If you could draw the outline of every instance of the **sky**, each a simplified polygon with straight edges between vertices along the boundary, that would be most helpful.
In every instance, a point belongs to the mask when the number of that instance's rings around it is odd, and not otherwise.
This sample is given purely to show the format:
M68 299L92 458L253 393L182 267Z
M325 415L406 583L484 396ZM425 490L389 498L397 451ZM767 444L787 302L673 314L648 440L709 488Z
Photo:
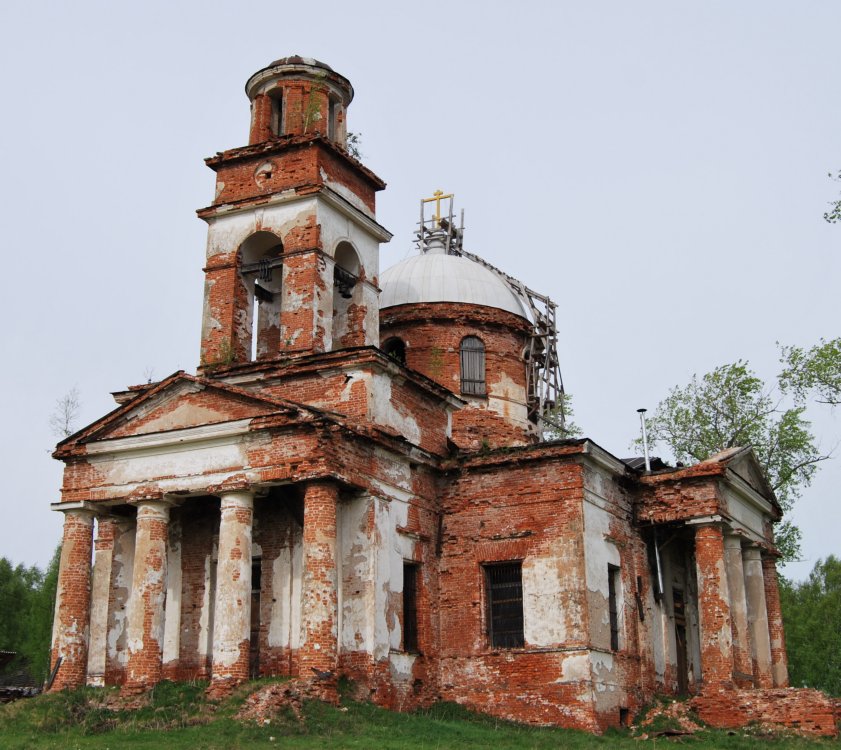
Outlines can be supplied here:
M380 251L383 269L410 255L419 199L442 188L465 210L465 247L558 302L560 362L566 388L573 395L577 422L595 442L622 457L639 430L637 407L654 408L673 386L740 358L773 383L781 344L805 346L840 335L841 226L826 224L821 216L841 190L826 174L841 169L841 98L837 96L841 2L809 2L469 2L432 3L346 2L20 2L0 3L0 75L4 104L0 127L0 180L3 335L0 557L44 566L61 537L61 515L49 509L59 498L62 466L49 456L56 439L48 424L57 400L75 386L82 402L77 428L114 408L109 392L198 365L205 227L193 212L211 202L215 178L202 159L248 142L249 109L243 86L249 76L276 58L297 54L319 58L350 79L357 93L348 113L349 129L361 135L362 161L389 184L378 198L378 220L395 235ZM841 415L817 407L808 412L823 450L836 449L796 506L793 519L802 528L804 561L786 566L786 575L804 579L818 558L841 553Z

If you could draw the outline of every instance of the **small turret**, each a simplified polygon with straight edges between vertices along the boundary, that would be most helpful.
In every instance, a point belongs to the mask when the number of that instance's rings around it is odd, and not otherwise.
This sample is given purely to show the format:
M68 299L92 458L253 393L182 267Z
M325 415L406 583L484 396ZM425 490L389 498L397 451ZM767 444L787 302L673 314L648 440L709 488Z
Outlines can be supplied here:
M346 143L346 110L354 95L350 82L327 65L317 60L296 55L279 59L252 75L247 82L245 90L252 104L252 115L249 144L261 143L284 135L319 134L342 146Z

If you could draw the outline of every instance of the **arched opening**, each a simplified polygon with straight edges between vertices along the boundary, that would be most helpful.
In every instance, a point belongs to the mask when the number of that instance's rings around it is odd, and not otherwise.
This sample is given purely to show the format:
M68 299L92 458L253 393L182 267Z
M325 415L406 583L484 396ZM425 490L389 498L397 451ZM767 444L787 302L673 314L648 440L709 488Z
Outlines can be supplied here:
M284 106L283 89L278 88L272 91L269 95L271 102L271 130L274 135L279 136L284 134L285 130L284 114L285 116Z
M336 349L356 343L358 336L354 336L363 325L363 321L355 318L354 309L358 310L361 302L362 285L360 283L360 262L355 249L348 241L338 243L334 257L333 280L333 303L332 348Z
M392 337L383 342L382 349L386 355L397 362L402 365L406 365L406 346L404 341L398 337Z
M241 246L239 251L240 273L243 284L242 294L245 299L238 305L237 336L240 340L251 361L272 356L278 351L279 345L281 296L282 286L282 259L283 247L279 238L271 232L261 231L250 236Z
M485 348L483 342L477 336L468 336L461 340L460 351L461 394L481 396L486 395L485 365Z

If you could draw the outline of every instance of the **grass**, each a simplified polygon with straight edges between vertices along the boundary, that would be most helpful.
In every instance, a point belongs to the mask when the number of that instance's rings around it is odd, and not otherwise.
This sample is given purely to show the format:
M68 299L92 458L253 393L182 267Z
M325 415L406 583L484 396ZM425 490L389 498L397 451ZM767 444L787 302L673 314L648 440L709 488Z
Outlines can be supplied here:
M205 685L163 683L156 687L144 705L128 709L119 702L114 689L86 689L36 697L0 707L0 749L5 750L41 749L82 750L148 749L233 750L252 748L360 748L380 750L490 748L501 750L620 747L657 750L673 745L730 750L757 748L837 748L839 741L812 740L791 736L770 736L749 730L732 734L708 729L688 737L639 739L632 730L612 731L600 737L570 730L527 727L479 715L452 704L438 704L427 710L409 714L392 713L369 704L344 699L340 708L314 701L305 703L301 722L286 708L264 725L236 720L235 715L250 691L268 681L248 685L222 703L208 702L204 696Z

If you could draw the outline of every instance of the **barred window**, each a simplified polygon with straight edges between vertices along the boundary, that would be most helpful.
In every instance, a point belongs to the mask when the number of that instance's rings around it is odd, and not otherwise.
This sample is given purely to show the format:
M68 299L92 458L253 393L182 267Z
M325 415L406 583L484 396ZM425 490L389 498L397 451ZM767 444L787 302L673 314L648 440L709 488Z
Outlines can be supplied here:
M524 630L522 584L522 562L508 562L484 565L487 606L487 619L491 646L495 648L518 648L524 646Z
M462 340L460 348L461 383L461 393L469 395L478 395L482 396L486 394L485 371L485 348L483 342L476 336L467 336Z
M418 565L413 563L403 563L403 642L402 647L404 651L418 651L418 626L417 591Z

